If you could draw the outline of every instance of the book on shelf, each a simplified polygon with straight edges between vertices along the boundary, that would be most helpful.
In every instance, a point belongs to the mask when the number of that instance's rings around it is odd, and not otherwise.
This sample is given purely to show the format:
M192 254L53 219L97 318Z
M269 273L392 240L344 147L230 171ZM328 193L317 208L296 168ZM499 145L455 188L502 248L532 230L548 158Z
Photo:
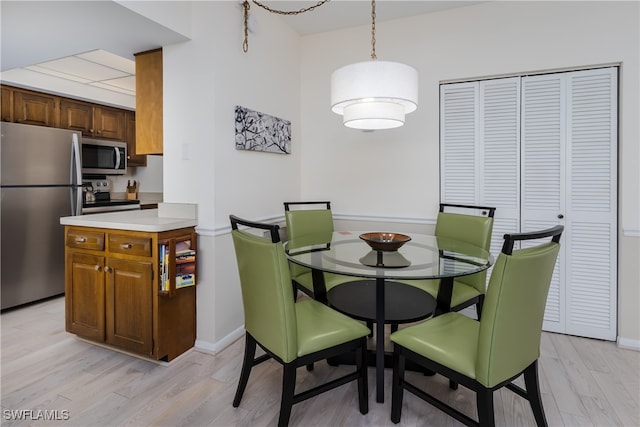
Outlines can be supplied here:
M190 274L194 274L196 269L196 267L195 263L187 263L185 264L177 264L176 267L176 276Z
M195 274L183 274L185 275L180 275L176 276L176 288L179 288L194 285L195 283Z
M170 269L170 264L175 265L175 270L171 270L175 278L175 289L188 286L195 285L196 262L196 251L191 248L191 240L181 241L175 243L175 253L174 258L170 260L171 252L170 245L166 243L160 244L159 253L160 274L159 281L160 292L169 292L171 288Z
M191 263L195 262L195 252L193 253L181 255L176 256L176 263L180 264L183 263L187 263L191 262Z
M189 240L185 240L187 241L182 241L176 242L176 255L178 256L185 253L191 253L195 254L195 252L191 247L191 241Z
M159 253L160 261L160 291L169 291L169 280L168 276L169 260L169 247L165 244L161 244Z

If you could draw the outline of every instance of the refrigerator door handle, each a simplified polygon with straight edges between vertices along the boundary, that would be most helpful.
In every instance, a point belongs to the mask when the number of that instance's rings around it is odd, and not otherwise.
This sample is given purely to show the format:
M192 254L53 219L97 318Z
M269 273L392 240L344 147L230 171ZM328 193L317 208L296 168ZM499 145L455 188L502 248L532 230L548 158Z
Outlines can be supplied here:
M81 215L82 211L82 191L79 190L82 182L81 167L81 153L78 139L78 135L74 133L72 136L71 159L71 163L70 180L73 187L71 193L71 215Z
M116 163L115 168L116 170L120 169L121 158L120 151L118 147L114 147L114 149L116 156Z

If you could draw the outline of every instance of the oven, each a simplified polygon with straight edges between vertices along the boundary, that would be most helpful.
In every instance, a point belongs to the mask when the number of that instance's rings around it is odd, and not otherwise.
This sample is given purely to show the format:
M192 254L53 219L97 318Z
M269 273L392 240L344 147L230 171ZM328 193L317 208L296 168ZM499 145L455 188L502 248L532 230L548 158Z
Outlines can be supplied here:
M137 210L141 209L140 200L130 200L122 198L113 198L111 194L110 182L104 175L103 177L88 179L83 179L83 196L82 215L99 213L114 212L132 210Z

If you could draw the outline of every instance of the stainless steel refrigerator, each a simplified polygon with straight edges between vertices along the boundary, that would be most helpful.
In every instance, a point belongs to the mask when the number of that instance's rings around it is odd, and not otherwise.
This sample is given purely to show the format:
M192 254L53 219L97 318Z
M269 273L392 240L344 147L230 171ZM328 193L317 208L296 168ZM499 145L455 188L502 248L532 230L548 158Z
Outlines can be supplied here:
M5 309L64 293L64 228L59 222L60 217L80 214L82 206L82 189L80 148L81 134L77 132L46 127L0 122L1 199L0 206L1 309Z

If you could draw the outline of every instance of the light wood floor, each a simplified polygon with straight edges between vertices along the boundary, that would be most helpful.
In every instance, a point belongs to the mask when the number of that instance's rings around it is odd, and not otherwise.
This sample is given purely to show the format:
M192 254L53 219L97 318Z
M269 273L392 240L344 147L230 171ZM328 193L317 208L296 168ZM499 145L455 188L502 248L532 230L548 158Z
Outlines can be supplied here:
M254 368L239 409L231 406L240 370L244 341L239 340L216 356L193 350L167 365L161 365L87 343L64 331L64 302L62 298L1 314L1 386L2 426L24 425L43 426L272 426L276 424L281 386L281 369L277 363L270 361ZM548 333L543 333L540 363L541 386L547 418L551 426L640 426L640 352L620 349L613 343ZM293 406L291 426L390 426L390 371L386 372L385 404L375 403L374 369L369 369L369 413L364 417L357 409L355 382ZM500 426L535 425L528 403L508 390L502 390L495 395L496 424ZM406 392L400 426L456 426L458 422ZM425 387L475 417L474 395L468 389L449 390L447 381L438 376L428 377L411 373ZM332 368L321 362L313 372L297 371L300 390L350 367ZM57 411L60 418L68 414L68 421L18 421L10 418L11 410L31 410L35 418L40 410Z

